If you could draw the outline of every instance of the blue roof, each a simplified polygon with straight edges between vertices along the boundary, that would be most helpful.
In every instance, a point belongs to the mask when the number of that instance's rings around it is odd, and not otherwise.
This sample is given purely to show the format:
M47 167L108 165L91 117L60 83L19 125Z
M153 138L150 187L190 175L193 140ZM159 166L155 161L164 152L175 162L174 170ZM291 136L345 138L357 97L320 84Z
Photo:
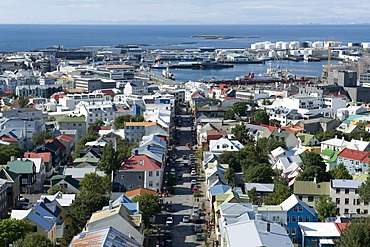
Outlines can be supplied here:
M56 223L57 219L54 215L40 205L36 204L35 208L28 214L27 218L31 221L38 225L47 231L50 231L54 224Z
M223 194L230 189L231 189L231 186L220 184L221 185L216 185L210 188L210 192L211 196L213 196L219 194Z

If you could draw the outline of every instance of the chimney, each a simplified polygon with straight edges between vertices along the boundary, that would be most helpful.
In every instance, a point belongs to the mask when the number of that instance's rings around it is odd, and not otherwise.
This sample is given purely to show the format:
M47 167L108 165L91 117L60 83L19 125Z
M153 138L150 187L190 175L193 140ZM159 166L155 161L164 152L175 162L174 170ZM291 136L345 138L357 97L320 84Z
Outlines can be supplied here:
M267 227L266 231L269 232L270 232L270 229L271 227L269 222L267 222Z
M337 139L337 135L335 135L335 139Z
M138 156L139 155L138 150L139 149L135 149L135 156Z
M109 200L109 210L112 210L113 208L113 201L111 200Z

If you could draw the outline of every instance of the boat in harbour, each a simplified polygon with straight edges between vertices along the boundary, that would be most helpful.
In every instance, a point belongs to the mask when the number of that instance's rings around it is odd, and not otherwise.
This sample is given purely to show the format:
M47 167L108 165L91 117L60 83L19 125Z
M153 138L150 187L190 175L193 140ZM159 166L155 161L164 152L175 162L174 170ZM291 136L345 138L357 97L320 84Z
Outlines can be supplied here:
M211 61L205 60L207 61L200 61L184 62L180 62L177 64L172 65L171 68L182 69L218 69L231 68L235 66L233 64L229 64L221 63L215 61Z

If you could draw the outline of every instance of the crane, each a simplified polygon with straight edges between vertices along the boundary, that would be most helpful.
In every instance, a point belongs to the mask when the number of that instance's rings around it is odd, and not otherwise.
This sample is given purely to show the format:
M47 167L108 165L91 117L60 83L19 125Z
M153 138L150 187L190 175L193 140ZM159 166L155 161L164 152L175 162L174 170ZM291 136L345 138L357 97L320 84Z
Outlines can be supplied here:
M330 70L331 62L331 45L334 44L340 44L343 42L337 41L333 41L329 40L328 42L327 40L328 52L328 58L327 73L327 78L328 80Z

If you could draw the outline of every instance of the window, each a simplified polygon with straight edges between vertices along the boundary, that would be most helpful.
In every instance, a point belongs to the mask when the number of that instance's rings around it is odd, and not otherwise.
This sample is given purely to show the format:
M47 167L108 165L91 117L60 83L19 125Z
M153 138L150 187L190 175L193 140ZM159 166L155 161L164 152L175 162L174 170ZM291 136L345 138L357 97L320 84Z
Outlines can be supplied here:
M345 205L348 205L349 203L349 198L345 198Z
M287 223L291 222L290 221L290 217L288 215L287 217Z
M308 196L308 202L313 202L314 201L314 197L312 196Z
M22 184L28 184L28 180L23 178L22 180Z
M302 212L303 211L302 206L299 206L298 209L299 212Z
M220 149L220 147L221 146L217 145L217 149Z
M157 177L161 175L160 174L159 171L156 171L156 175Z
M292 222L295 223L296 221L296 216L292 216Z
M357 214L360 214L361 211L359 207L356 211Z
M149 187L153 187L153 181L149 181Z
M153 175L153 171L149 171L149 177L152 177Z
M345 189L345 194L349 194L349 189Z
M361 201L362 200L358 199L356 201L356 205L360 205Z
M368 214L368 210L366 209L364 209L364 214Z
M358 194L358 189L355 189L355 194Z
M294 209L294 213L295 212L299 211L297 209L297 207L294 207L293 211Z
M344 209L344 213L346 214L349 213L349 209Z
M336 204L340 204L340 198L336 198Z
M340 190L341 192L340 188L336 188L336 193L339 194L340 194Z
M298 216L298 222L302 222L303 220L302 216Z
M286 229L288 236L290 233L290 229L288 228Z
M293 227L291 229L291 234L292 236L296 236L296 229L297 228Z
M310 222L310 220L309 216L305 216L305 220L306 222Z

